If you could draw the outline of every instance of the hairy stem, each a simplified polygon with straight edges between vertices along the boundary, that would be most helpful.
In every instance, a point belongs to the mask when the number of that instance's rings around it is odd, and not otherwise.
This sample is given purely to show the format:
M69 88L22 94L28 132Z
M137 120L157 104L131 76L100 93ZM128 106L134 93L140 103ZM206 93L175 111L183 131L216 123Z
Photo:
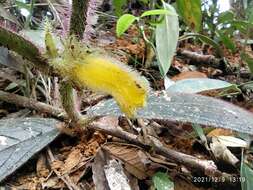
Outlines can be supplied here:
M51 73L52 69L49 65L47 59L42 56L42 54L38 48L28 40L24 38L16 33L6 29L0 26L0 46L3 46L21 55L22 56L26 59L32 62L36 68L45 73Z
M63 107L71 120L75 123L76 122L80 119L81 115L76 107L75 102L74 90L69 82L62 82L60 88L61 99Z
M72 13L70 23L70 31L69 31L71 35L77 35L75 36L79 38L77 39L81 39L83 38L83 34L85 29L86 21L85 16L87 11L87 7L89 3L89 0L73 0L72 3Z
M72 13L70 23L70 29L69 31L70 35L75 35L80 41L83 37L83 35L85 27L85 16L87 8L88 2L90 1L86 0L73 0L72 3ZM81 115L79 112L76 99L74 95L74 90L70 82L66 81L61 83L61 87L60 92L62 101L62 105L72 121L73 122L75 123L80 119Z

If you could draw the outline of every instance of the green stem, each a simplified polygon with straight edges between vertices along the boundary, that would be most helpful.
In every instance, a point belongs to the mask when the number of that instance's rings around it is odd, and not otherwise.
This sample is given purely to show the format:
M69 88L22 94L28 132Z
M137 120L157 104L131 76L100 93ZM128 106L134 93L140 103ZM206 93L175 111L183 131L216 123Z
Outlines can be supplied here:
M80 41L83 37L83 35L85 28L85 16L87 8L88 2L90 1L84 0L73 0L72 3L72 13L70 23L70 29L69 31L70 35L75 35ZM62 102L62 104L66 112L72 121L72 122L76 123L81 117L81 115L78 110L77 105L76 99L74 95L74 90L72 87L71 83L68 81L61 83L60 91Z
M6 29L0 26L0 46L3 46L19 54L25 58L33 63L35 67L36 67L41 71L45 73L51 73L52 69L49 65L47 59L42 56L42 54L38 48L28 40L20 36L16 33Z
M62 82L60 87L60 91L62 104L65 110L72 122L76 122L80 119L81 115L76 108L75 103L74 91L71 84L68 82Z
M85 16L87 11L87 7L89 2L89 0L73 0L72 3L72 13L70 23L70 35L75 35L80 39L84 38L83 37L83 34L85 29L86 21Z

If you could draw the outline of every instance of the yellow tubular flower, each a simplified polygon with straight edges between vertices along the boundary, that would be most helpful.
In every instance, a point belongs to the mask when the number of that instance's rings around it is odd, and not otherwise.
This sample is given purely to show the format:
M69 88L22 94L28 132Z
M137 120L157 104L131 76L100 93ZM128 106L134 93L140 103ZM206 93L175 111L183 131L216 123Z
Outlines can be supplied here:
M132 70L126 65L118 61L98 53L88 53L86 48L81 45L75 39L71 38L65 45L65 49L63 53L59 57L52 59L52 64L62 75L67 77L82 87L87 87L94 91L99 91L104 93L109 94L115 99L121 109L122 112L126 114L126 116L131 118L135 116L135 113L138 108L145 106L147 96L149 88L149 85L146 79L138 74L138 73Z

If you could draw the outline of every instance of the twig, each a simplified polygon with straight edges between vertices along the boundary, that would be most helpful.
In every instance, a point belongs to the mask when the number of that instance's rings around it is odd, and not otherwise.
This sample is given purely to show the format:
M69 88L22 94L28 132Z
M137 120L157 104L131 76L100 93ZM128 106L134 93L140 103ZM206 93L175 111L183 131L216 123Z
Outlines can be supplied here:
M6 92L0 90L0 100L17 105L23 107L27 108L31 108L40 112L49 114L60 119L67 119L68 117L66 113L62 109L58 108L56 108L47 104L29 98L14 94Z
M191 60L191 61L197 63L195 64L200 64L200 63L215 67L215 68L219 68L221 65L221 59L216 58L212 55L204 55L194 52L193 52L186 50L179 50L178 49L177 54L187 58Z
M155 152L166 157L167 158L191 168L202 172L207 176L218 177L222 176L222 172L218 170L212 160L209 160L199 159L190 155L185 154L171 149L166 148L155 142L151 144L145 144L139 140L138 136L124 131L120 128L103 125L93 122L95 123L91 123L88 127L90 129L96 130L125 140L136 145L141 147L147 150L153 149Z
M79 187L76 185L75 184L67 174L61 175L61 173L52 167L52 162L56 161L50 148L48 146L47 151L50 162L51 167L54 172L57 176L59 178L64 182L69 189L70 190L81 190L80 187Z

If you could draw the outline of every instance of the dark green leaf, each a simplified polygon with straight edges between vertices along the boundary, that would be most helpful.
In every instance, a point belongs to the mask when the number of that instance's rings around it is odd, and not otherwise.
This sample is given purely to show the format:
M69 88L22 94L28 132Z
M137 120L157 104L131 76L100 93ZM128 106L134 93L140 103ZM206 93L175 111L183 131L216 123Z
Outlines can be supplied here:
M253 134L253 114L239 107L233 105L224 101L209 97L193 94L175 93L173 92L164 91L160 92L150 92L148 99L147 106L142 109L138 110L136 116L137 118L158 119L165 119L174 121L187 122L216 127L231 129L236 131L243 132L249 134ZM102 102L91 108L88 112L89 115L103 115L118 116L122 115L115 101L113 100L109 100Z
M231 53L235 53L236 49L236 46L233 40L228 35L221 32L217 32L219 36L221 41L222 41L226 48L227 48L233 52Z
M219 23L223 23L223 24L228 22L234 19L234 13L233 12L229 10L230 11L228 11L221 13L220 14L218 17L218 21Z
M15 119L6 119L0 120L0 181L1 181L11 174L22 165L27 161L36 153L46 146L56 138L60 134L56 126L59 122L53 119L39 118L17 118Z
M115 14L118 16L121 16L123 13L123 6L127 5L127 0L113 0L113 5L115 10Z

